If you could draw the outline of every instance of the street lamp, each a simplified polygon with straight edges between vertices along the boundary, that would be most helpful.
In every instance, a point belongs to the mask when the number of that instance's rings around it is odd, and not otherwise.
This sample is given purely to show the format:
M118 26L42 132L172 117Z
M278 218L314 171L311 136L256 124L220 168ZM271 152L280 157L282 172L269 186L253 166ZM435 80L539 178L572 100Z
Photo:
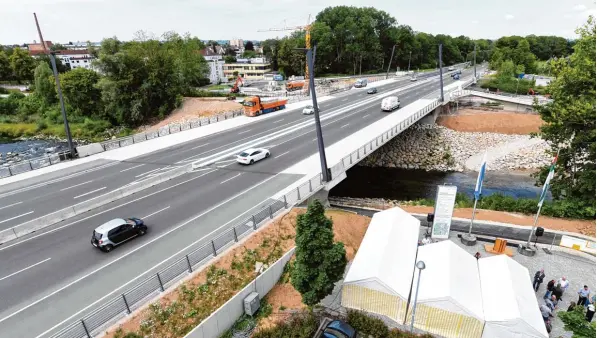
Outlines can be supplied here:
M414 325L416 309L418 295L420 283L421 271L426 268L424 261L421 260L416 263L416 267L419 271L417 281L417 286L415 294L414 303L413 307L411 323L410 332L413 333L414 329Z
M408 70L407 70L409 73L410 69L411 61L412 51L410 51L409 53L409 57Z
M443 78L442 59L442 55L443 45L441 44L439 44L439 65L440 85L440 90L441 100L439 100L443 103L444 101Z
M391 65L392 59L393 61L393 56L395 49L395 47L398 45L394 45L392 49L392 51L388 66L386 75L386 79L388 78L389 72Z

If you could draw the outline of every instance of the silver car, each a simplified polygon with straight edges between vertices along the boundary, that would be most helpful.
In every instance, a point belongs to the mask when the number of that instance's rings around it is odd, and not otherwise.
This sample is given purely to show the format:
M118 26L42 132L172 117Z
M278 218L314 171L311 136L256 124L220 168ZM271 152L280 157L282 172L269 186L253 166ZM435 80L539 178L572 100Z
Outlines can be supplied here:
M123 218L114 219L96 228L93 232L91 240L91 244L96 247L105 252L110 252L116 246L138 236L143 236L147 231L147 227L141 219L132 217L133 218L121 219Z

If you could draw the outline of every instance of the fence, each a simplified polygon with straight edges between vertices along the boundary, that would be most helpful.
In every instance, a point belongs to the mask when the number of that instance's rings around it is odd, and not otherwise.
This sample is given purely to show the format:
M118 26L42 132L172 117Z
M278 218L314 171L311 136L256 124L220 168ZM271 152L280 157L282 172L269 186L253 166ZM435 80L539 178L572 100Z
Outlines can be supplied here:
M91 338L93 334L107 328L113 322L122 318L144 304L154 296L166 290L177 281L196 270L196 268L221 253L229 246L255 231L266 222L273 219L280 212L305 200L323 186L321 174L318 174L278 199L274 199L270 204L262 208L257 212L236 225L201 246L194 249L167 267L142 281L130 289L113 297L88 314L51 336L53 338Z
M0 167L0 178L8 177L52 165L60 162L68 158L70 152L66 151L57 153L49 154L45 156L32 159L20 162L16 164L10 166Z

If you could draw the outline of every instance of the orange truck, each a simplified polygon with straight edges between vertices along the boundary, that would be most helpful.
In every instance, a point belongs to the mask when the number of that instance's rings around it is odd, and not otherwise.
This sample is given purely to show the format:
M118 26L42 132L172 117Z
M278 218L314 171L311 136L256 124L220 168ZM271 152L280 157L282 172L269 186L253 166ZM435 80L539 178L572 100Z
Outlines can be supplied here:
M260 96L255 96L247 98L243 101L244 111L245 115L251 117L259 116L259 115L284 109L288 101L287 99L281 99L275 98L262 100Z
M289 91L299 90L303 89L304 85L304 82L288 82L286 85L286 90Z

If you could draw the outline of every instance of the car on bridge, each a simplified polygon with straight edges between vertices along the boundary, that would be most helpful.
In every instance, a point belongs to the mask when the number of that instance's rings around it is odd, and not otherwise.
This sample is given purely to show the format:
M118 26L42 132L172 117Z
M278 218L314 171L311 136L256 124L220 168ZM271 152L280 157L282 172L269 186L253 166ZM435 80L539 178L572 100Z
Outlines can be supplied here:
M147 227L141 219L133 217L124 219L120 218L114 219L96 228L93 232L91 240L91 244L95 247L105 252L110 252L115 247L136 237L145 235L147 231Z
M367 90L367 94L374 94L378 92L377 88L375 87L373 87Z
M264 148L252 148L246 150L242 152L236 157L236 161L241 164L252 164L259 161L269 157L270 155L270 151Z
M303 115L309 115L314 114L314 107L311 105L306 105L302 112Z

